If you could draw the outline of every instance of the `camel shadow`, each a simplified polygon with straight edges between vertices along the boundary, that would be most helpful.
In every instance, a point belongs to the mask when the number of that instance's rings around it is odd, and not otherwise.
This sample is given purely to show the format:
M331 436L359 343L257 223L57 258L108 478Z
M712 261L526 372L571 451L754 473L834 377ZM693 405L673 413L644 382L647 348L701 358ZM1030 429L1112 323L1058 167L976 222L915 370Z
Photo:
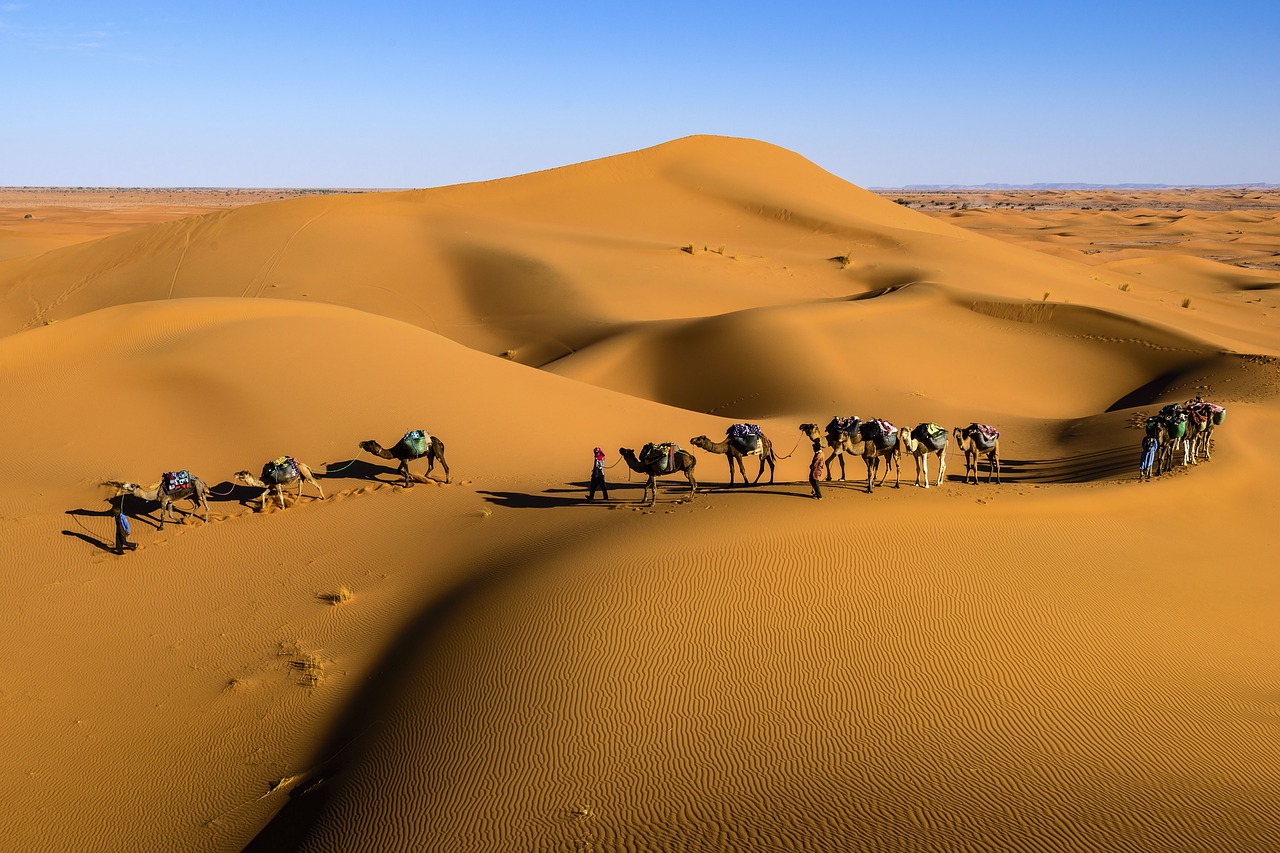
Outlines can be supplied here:
M313 471L316 477L325 479L337 477L382 482L389 482L382 478L387 474L393 483L403 483L403 477L397 466L375 464L354 458L345 461L326 463L324 473ZM411 481L426 482L436 478L426 478L423 474L410 472Z
M243 505L249 502L258 500L264 490L260 488L247 486L236 482L225 481L209 489L208 498L211 503L218 503L235 502Z

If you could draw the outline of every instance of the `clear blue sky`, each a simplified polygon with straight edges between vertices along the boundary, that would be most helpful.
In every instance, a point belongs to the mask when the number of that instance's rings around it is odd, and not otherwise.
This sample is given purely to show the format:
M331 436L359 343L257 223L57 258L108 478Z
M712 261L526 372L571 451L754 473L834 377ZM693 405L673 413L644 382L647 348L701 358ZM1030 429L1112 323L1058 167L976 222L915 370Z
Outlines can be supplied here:
M0 0L0 185L362 187L423 187L491 179L617 154L696 133L751 137L780 145L861 186L999 182L1280 183L1280 1L1065 2L954 0L931 2L553 2L329 2Z

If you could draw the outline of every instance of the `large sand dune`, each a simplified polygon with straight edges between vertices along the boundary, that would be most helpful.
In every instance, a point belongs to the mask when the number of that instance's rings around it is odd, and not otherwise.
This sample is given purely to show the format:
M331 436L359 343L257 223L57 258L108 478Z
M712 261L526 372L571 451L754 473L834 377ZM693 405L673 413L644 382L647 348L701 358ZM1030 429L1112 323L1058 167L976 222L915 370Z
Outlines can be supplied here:
M1257 261L1276 234L1269 211L968 210L928 215L847 184L791 152L748 140L700 137L576 166L487 183L396 193L328 194L227 206L184 197L169 211L132 207L128 226L90 203L0 222L0 390L10 416L0 426L0 533L9 655L0 695L9 740L0 781L4 850L170 850L1271 850L1279 831L1275 594L1271 440L1280 434L1279 273ZM954 451L941 488L890 487L866 494L861 461L813 502L806 479L810 451L797 426L839 415L1000 426L1005 483L966 486ZM637 508L643 479L611 466L609 502L584 500L592 451L718 436L735 420L760 423L780 457L773 485L729 489L726 457L696 451L701 494L689 501L684 478L663 478L655 508ZM1200 395L1229 407L1210 461L1136 483L1138 424L1161 404ZM156 504L129 500L138 552L115 556L105 481L149 482L185 467L212 487L211 516L159 527ZM363 438L389 444L414 427L444 439L451 476L399 487L394 463L357 450ZM319 472L325 495L259 511L258 494L231 475L290 453ZM1210 256L1225 238L1253 254ZM1123 248L1092 252L1102 234Z

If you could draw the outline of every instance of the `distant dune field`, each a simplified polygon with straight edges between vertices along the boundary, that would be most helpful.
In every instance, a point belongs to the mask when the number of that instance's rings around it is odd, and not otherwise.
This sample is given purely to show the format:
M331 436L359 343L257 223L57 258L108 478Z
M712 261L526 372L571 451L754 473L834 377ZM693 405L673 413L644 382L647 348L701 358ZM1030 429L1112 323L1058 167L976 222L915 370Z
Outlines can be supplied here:
M399 192L0 190L0 439L0 531L8 653L0 700L9 741L0 775L0 850L545 850L1272 850L1280 832L1276 580L1270 436L1280 435L1280 214L1265 193L1120 193L903 199L867 192L780 147L745 139L693 137L596 161L490 182ZM909 457L871 492L859 458L814 501L807 480L812 451L798 426L842 416L1000 428L1001 483L969 484L953 437L941 486L920 489ZM1144 483L1137 480L1142 423L1164 405L1201 396L1227 408L1208 457ZM126 498L136 552L115 555L111 483L152 484L182 468L208 483L209 521L184 500L162 529L158 502ZM729 486L728 458L693 446L741 421L761 426L777 458L755 486ZM696 496L683 475L659 477L652 508L619 452L669 440L695 456ZM283 510L235 478L285 454L310 466L324 492L288 486ZM360 441L390 446L414 428L443 440L447 465L409 462L414 486ZM593 447L604 449L609 500L586 501Z

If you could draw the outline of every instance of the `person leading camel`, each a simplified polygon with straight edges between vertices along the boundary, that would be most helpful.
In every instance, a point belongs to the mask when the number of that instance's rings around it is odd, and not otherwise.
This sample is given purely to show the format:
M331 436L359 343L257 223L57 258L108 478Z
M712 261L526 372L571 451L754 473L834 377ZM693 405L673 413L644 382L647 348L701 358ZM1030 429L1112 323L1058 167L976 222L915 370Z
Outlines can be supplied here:
M115 545L114 552L118 555L122 555L125 550L133 551L137 549L137 544L129 540L131 529L130 523L124 512L124 496L120 495L110 500L114 511L115 531Z
M593 502L597 488L601 491L603 499L608 500L608 494L607 485L605 480L604 467L605 454L601 448L597 446L594 450L594 458L588 492L588 500Z
M819 483L826 475L826 465L822 450L821 442L815 440L812 445L814 454L811 461L809 482L813 491L813 497L819 500L823 498Z
M1145 481L1150 481L1152 476L1152 472L1159 443L1158 439L1153 435L1148 435L1144 437L1142 444L1142 451L1140 461L1140 468L1139 479Z

